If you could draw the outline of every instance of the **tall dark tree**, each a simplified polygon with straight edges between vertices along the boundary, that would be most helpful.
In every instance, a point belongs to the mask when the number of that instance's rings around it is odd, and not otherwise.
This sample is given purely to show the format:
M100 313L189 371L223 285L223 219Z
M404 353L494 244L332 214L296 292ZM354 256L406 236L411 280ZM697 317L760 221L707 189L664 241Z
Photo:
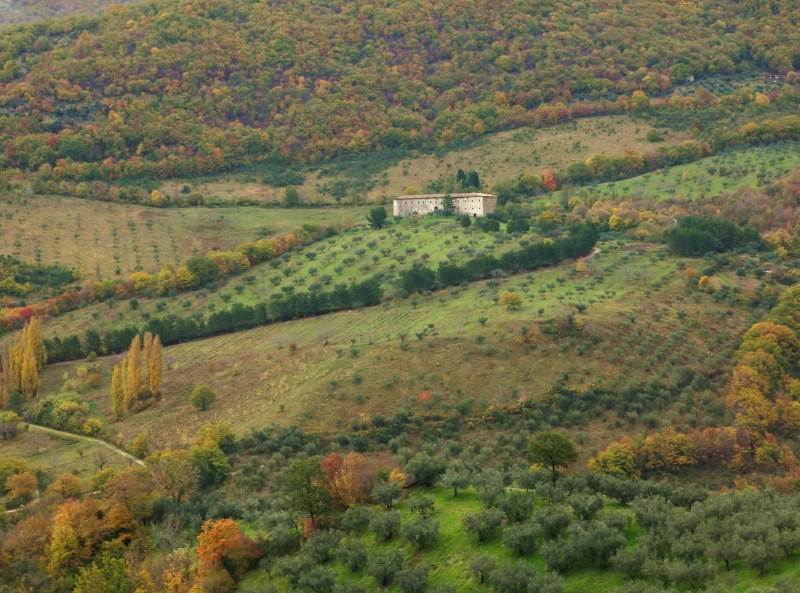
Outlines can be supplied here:
M384 225L387 217L387 213L384 207L379 206L374 208L370 209L366 217L367 221L371 227L377 229L381 229Z

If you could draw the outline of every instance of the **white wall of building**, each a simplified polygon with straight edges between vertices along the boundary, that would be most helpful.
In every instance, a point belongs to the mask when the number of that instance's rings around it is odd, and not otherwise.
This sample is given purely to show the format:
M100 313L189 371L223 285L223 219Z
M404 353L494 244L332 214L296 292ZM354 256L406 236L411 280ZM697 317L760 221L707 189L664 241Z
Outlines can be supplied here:
M445 195L422 195L397 198L393 200L393 216L423 215L441 211L444 207ZM494 211L498 197L486 194L470 194L456 195L452 194L456 215L469 215L475 217L482 217Z

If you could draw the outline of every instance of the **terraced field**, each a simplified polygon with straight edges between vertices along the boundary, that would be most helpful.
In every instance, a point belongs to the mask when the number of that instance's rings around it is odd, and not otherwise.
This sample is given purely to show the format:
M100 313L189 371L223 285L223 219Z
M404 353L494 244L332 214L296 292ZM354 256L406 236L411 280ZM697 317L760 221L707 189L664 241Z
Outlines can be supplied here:
M30 262L59 265L79 270L84 277L113 278L139 270L156 271L166 265L176 265L195 253L218 249L231 249L241 242L291 230L303 223L352 225L363 221L366 208L310 209L287 210L250 207L208 208L201 207L160 209L136 205L100 202L57 196L8 196L0 196L0 253L11 254Z
M702 195L711 196L733 191L743 186L753 188L762 187L800 166L800 143L785 143L723 153L691 163L649 173L624 181L601 184L592 188L590 192L604 198L617 198L633 196L654 200L691 200Z
M550 269L389 302L377 307L282 323L219 337L176 345L165 349L164 399L159 405L111 425L127 439L145 432L157 446L189 441L203 423L226 421L239 432L273 422L294 423L327 433L374 414L389 415L406 404L423 412L447 410L469 397L488 406L506 406L525 399L541 399L557 384L580 391L589 387L617 390L636 387L644 379L669 385L688 370L703 371L716 382L705 390L710 394L724 387L727 367L741 334L761 312L740 301L755 289L757 281L725 271L713 277L717 295L686 288L678 260L667 256L659 245L613 242L600 243L600 251L577 269L573 262ZM102 359L104 385L85 394L102 414L110 418L108 381L116 356ZM661 420L679 426L698 422L691 412L694 391L688 390L680 407L663 408ZM205 381L219 394L208 412L196 411L187 400L193 385ZM545 333L548 323L560 323L572 314L582 330L555 338ZM496 303L499 294L507 289L523 294L523 307L513 312ZM48 367L45 378L47 389L57 389L61 376L75 365L71 363ZM646 402L625 420L636 424L648 411ZM532 340L526 345L518 340L524 328L532 328ZM422 391L431 391L431 399L420 401ZM608 428L613 430L614 418L607 418ZM683 260L684 264L697 265L701 262Z
M464 231L452 218L434 218L418 221L406 219L381 230L354 229L294 251L277 260L256 266L239 276L232 278L218 290L207 289L181 295L174 299L139 298L135 310L126 303L97 304L48 321L48 332L53 334L80 333L93 326L99 329L131 324L141 324L150 317L170 314L206 316L215 310L231 306L235 303L251 304L290 290L301 292L317 287L323 290L339 283L348 283L382 273L388 287L398 271L410 267L415 260L434 267L440 262L453 258L466 258L485 252L500 253L519 245L519 241L504 233L488 234L471 228Z

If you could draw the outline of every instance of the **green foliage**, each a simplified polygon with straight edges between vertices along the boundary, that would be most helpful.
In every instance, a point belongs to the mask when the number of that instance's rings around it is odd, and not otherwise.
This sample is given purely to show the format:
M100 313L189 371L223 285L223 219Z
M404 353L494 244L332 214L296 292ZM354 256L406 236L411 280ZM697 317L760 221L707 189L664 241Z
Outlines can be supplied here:
M441 214L445 216L452 216L455 212L455 203L453 197L449 195L446 195L443 200Z
M402 271L400 274L400 285L402 289L407 295L415 292L422 292L433 289L436 285L436 273L426 266L417 264L410 268Z
M352 572L358 572L364 569L367 564L368 556L366 546L359 540L347 540L342 542L337 551L337 559L345 565Z
M476 489L480 498L487 507L494 506L497 500L505 490L505 487L502 474L496 470L490 469L479 473L474 476L472 480L472 484Z
M377 480L370 493L371 497L374 501L384 505L387 509L391 508L394 502L400 498L401 494L401 486L399 482L386 480Z
M516 490L505 491L499 499L499 508L505 514L506 518L509 523L520 523L527 519L531 513L533 502L533 496L527 492Z
M485 542L491 539L496 533L504 518L503 512L497 509L489 508L478 513L465 516L463 520L463 526L465 531L470 534L475 535L479 543Z
M197 255L191 257L186 260L185 264L196 280L197 286L203 286L218 278L220 272L218 264L212 257L205 255Z
M319 564L324 564L330 562L336 554L342 536L339 532L331 530L320 530L313 533L311 537L306 541L302 549L303 553L314 559Z
M314 593L331 593L336 585L333 571L326 567L320 567L318 566L302 573L297 580L297 587L302 590L308 590Z
M416 565L401 570L396 574L395 581L397 585L403 593L421 593L425 591L428 571L427 567L420 565Z
M387 216L388 216L386 210L383 206L378 206L371 209L368 213L366 217L368 223L372 228L376 229L380 229L384 226Z
M389 585L394 579L396 575L403 565L404 559L400 551L393 549L394 550L380 551L376 552L370 557L367 568L368 574L377 580L379 585L383 587Z
M428 517L420 517L404 525L402 529L402 536L420 551L433 544L439 539L439 522L435 519Z
M487 582L492 574L497 568L497 561L493 556L486 554L479 554L471 557L469 568L470 572L480 584Z
M200 384L195 386L190 395L190 400L193 406L202 411L207 410L216 398L216 395L210 387L204 384Z
M399 533L401 521L401 516L399 512L393 511L386 511L388 512L374 513L369 523L370 530L374 533L379 540L384 541L390 541Z
M128 575L125 560L108 557L100 558L100 563L92 563L90 567L82 567L76 581L73 593L132 593L133 585Z
M713 218L685 217L678 221L677 225L666 234L667 244L675 254L687 256L699 256L709 252L730 250L736 247L750 245L761 247L763 243L757 231L751 228L740 229L731 221Z
M535 548L542 529L538 524L531 522L512 525L506 528L502 535L503 544L518 556L526 556L532 552Z
M193 465L197 468L199 475L199 481L202 486L207 487L219 486L228 478L231 472L231 468L229 460L216 441L211 440L207 440L192 447L190 451L190 457Z
M431 456L425 453L420 453L410 459L406 466L406 471L411 474L419 485L430 487L440 478L447 468L447 463L444 458L436 456Z
M561 593L563 586L560 579L552 575L539 573L531 566L523 562L518 562L502 567L492 573L491 580L494 591L498 593Z
M296 188L289 187L284 190L284 194L282 203L284 207L289 208L293 208L297 207L301 205L301 201L299 193Z
M457 460L449 464L441 479L442 484L453 490L453 496L458 496L458 491L469 485L471 481L471 472L463 462Z
M308 516L313 520L323 514L330 509L332 499L330 491L326 488L326 477L320 466L320 457L311 457L306 459L301 459L294 462L287 468L282 477L282 490L291 508Z
M550 468L553 483L555 483L557 476L557 470L560 468L566 468L578 460L578 455L577 449L570 439L561 433L551 432L536 433L529 442L529 452L533 461Z

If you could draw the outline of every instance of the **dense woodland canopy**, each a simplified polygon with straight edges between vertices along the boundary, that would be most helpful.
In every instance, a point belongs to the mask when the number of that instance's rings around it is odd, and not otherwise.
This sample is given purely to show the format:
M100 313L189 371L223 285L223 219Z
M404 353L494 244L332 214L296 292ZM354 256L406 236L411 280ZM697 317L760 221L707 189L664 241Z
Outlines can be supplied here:
M95 14L114 5L126 4L136 0L0 0L0 26L23 23L46 18L66 16L76 14Z
M148 176L165 177L219 171L252 158L319 160L330 156L396 146L437 146L509 126L559 121L568 116L567 104L579 104L578 116L646 105L647 96L665 95L688 79L756 70L783 75L800 67L800 43L796 34L800 12L791 2L683 2L556 0L442 1L263 2L158 0L118 9L101 18L77 17L5 29L0 46L0 167L42 171L57 178L89 179Z

